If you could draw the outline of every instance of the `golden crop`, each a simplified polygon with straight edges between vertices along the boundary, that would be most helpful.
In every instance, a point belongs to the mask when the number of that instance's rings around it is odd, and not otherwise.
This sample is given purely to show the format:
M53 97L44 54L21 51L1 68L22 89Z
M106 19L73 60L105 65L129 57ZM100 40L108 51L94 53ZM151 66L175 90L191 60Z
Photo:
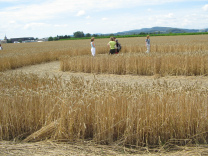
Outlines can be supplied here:
M65 59L61 59L64 65L71 64L66 58L65 60L66 56L74 56L91 55L90 50L90 40L77 40L75 41L61 41L53 42L35 43L13 44L3 44L4 50L0 52L0 71L4 71L9 69L13 69L27 65L37 64L44 62L58 60L62 57ZM208 45L207 46L208 36L206 35L193 36L179 36L157 37L151 37L151 58L153 59L159 56L161 58L169 56L176 60L182 55L187 55L187 59L190 55L194 60L193 56L201 57L206 63L206 55L204 59L204 57L207 53ZM135 53L137 54L135 59L141 55L144 55L146 50L145 45L145 38L144 37L140 38L124 38L118 39L122 46L121 54L127 54ZM96 49L96 54L108 54L109 50L107 46L109 39L95 39ZM72 67L65 66L61 66L61 70L71 70ZM141 65L136 67L135 64L134 67L139 68L147 68ZM185 64L190 62L181 61L185 63L181 66L186 66ZM195 73L186 72L190 75L195 75ZM79 63L79 57L74 57ZM162 64L163 62L157 61L157 64ZM129 57L122 57L125 59L129 60ZM202 64L201 66L206 66L206 64ZM172 74L172 71L167 72ZM141 60L138 58L137 62ZM105 55L103 59L105 61ZM138 72L133 74L139 74ZM126 62L126 60L121 61ZM124 74L126 71L123 71ZM199 70L203 70L203 68ZM163 75L164 73L160 73ZM166 62L163 63L166 64Z
M70 81L64 82L56 76L52 79L46 78L38 78L38 75L14 74L9 75L2 73L0 76L0 134L0 139L6 140L17 139L28 141L38 141L46 139L75 141L89 139L102 144L109 144L115 142L122 145L134 145L138 146L161 145L171 140L185 140L190 143L206 143L208 126L207 120L208 116L207 102L208 104L208 87L203 88L197 83L191 85L175 84L169 84L165 81L161 82L156 81L151 84L143 86L135 84L133 86L125 84L119 83L101 82L95 79L89 82L82 77L70 77Z
M33 74L15 73L9 74L5 72L0 72L0 140L11 140L38 141L46 139L50 139L60 141L78 141L91 140L103 144L134 145L138 146L161 145L174 141L178 144L193 143L207 143L208 139L207 133L208 129L208 124L207 120L208 116L208 87L197 82L193 84L173 83L166 81L153 80L150 84L140 85L136 83L132 84L99 81L96 77L90 81L80 76L70 76L70 80L64 80L56 75L52 78L46 75L43 77ZM108 55L109 50L107 46L109 39L95 39L96 51L96 57L91 56L89 40L65 41L39 43L11 44L3 44L4 51L0 51L0 71L14 69L23 66L56 60L60 60L61 64L60 69L63 71L69 71L93 73L118 74L149 75L154 75L158 74L162 76L171 75L207 75L208 71L208 47L207 43L208 39L207 35L195 36L151 37L151 54L145 54L145 38L134 38L118 39L122 46L122 50L120 54L116 55Z
M122 43L122 52L118 55L108 56L108 50L103 49L102 54L106 51L106 55L97 55L95 58L90 57L90 53L88 57L85 56L73 57L72 56L68 57L65 56L60 58L61 64L61 71L73 71L78 72L97 73L120 74L148 75L152 75L159 74L162 76L169 75L184 75L188 76L193 75L208 75L208 35L201 36L194 36L160 37L151 37L151 54L145 54L144 38L140 38L120 39L119 42ZM96 53L101 54L101 50L99 46ZM97 42L100 43L100 41Z

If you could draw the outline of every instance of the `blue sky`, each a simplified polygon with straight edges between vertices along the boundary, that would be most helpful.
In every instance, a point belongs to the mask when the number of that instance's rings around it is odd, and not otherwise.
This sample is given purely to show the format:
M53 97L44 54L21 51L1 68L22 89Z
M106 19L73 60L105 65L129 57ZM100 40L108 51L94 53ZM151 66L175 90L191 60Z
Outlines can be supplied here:
M156 26L199 29L208 28L208 0L113 0L39 0L30 1L26 0L0 0L0 13L1 17L0 32L0 39L3 39L5 35L9 38L20 37L36 37L40 38L61 35L71 35L77 31L81 31L92 34L97 33L113 33L130 30L145 28L150 28Z

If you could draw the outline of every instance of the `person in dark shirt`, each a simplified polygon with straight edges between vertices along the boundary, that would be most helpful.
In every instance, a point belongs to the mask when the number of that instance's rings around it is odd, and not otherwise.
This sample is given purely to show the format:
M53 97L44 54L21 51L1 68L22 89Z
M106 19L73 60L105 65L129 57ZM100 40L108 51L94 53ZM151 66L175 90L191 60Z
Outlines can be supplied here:
M118 41L118 39L115 39L116 43L116 54L118 54L121 49L121 45Z

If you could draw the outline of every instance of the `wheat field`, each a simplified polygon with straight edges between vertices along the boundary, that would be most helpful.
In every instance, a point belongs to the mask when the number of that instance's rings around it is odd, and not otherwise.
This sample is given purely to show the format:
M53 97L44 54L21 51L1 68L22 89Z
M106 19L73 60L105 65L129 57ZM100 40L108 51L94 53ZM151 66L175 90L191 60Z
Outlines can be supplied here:
M108 145L113 143L119 145L137 147L164 146L167 142L179 145L192 144L206 144L208 140L208 125L207 121L208 115L208 87L197 82L193 84L173 83L166 81L153 81L151 84L141 85L137 83L132 84L108 82L99 81L98 79L86 80L84 76L70 76L70 80L66 81L56 76L52 78L48 76L40 77L36 74L14 73L9 74L3 71L29 65L56 60L60 60L60 70L74 72L84 72L94 74L115 74L126 75L128 74L148 76L158 74L162 76L182 75L186 76L193 75L207 76L207 56L208 50L207 46L208 36L206 35L193 36L157 37L151 37L151 42L152 46L150 55L145 54L144 38L136 38L118 39L122 46L122 50L120 54L116 55L108 55L108 49L107 47L108 39L95 39L95 43L97 48L97 55L93 58L90 53L90 45L88 40L38 43L20 44L3 44L5 50L0 52L0 66L1 70L0 77L0 140L19 140L25 142L39 141L47 139L61 141L70 141L72 142L90 140L100 144Z
M175 75L179 74L186 75L207 75L207 51L208 47L207 42L208 38L207 35L196 35L194 36L178 36L156 37L151 37L151 52L150 56L145 55L145 37L136 38L124 38L118 39L122 46L122 50L120 54L127 56L127 57L119 56L114 59L119 59L113 63L117 66L121 66L119 61L128 62L126 64L121 65L125 67L121 69L124 71L119 71L116 73L132 73L132 71L125 68L135 68L135 70L143 69L148 70L144 73L134 71L133 74L148 74L146 75L153 74L160 72L161 75L171 74ZM4 50L0 52L0 71L5 71L9 69L15 69L23 66L37 64L49 61L59 60L62 62L61 69L64 71L70 71L81 72L81 70L73 69L72 68L82 68L81 65L78 67L79 63L72 66L68 64L73 63L74 59L77 62L85 61L86 62L91 59L82 57L80 58L76 56L81 56L86 55L90 56L90 40L80 40L76 41L71 41L63 41L49 42L39 43L17 44L3 44ZM106 57L100 57L104 54L108 55L109 51L107 44L109 41L109 39L95 39L96 49L96 53L99 57L93 62L89 63L85 63L86 66L94 67L94 69L89 68L88 71L98 73L102 72L95 68L101 67L101 71L108 64L112 64L112 62L107 62L107 64L102 66L101 66L95 62L103 61L102 62L106 61ZM183 63L182 68L178 67L172 67L174 63L179 64ZM166 71L169 70L163 68L170 68L170 71ZM167 63L169 67L164 67ZM128 55L135 59L129 58ZM151 66L151 70L149 67L146 66ZM71 57L75 57L72 60ZM147 57L144 60L143 57ZM166 59L170 59L167 62ZM110 73L112 71L106 71ZM130 62L135 62L128 64ZM195 70L196 67L198 71ZM200 64L197 62L200 61Z
M101 73L125 75L125 74L144 75L154 75L158 74L162 76L173 75L183 75L187 76L196 75L208 75L208 43L207 45L208 38L206 34L202 36L198 36L197 40L195 36L167 37L152 37L151 43L151 53L147 55L145 52L146 50L144 44L144 37L143 40L137 40L133 38L127 39L125 43L122 47L122 51L120 54L109 57L107 52L103 55L99 55L93 58L89 56L88 57L84 56L77 57L69 56L64 56L60 58L61 64L61 70L64 71L82 72L91 73ZM97 49L99 54L99 50L101 49ZM122 39L120 42L122 43Z

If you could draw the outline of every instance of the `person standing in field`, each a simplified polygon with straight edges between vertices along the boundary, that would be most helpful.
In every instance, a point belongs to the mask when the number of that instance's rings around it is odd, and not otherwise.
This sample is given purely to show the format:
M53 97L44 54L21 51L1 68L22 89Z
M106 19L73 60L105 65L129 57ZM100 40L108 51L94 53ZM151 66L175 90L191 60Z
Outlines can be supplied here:
M115 42L113 37L110 37L110 42L107 44L110 48L109 54L115 54L116 50L115 48L116 42Z
M121 49L121 45L118 41L118 39L115 39L116 43L116 54L118 54Z
M91 52L92 56L95 56L95 51L96 53L95 49L94 38L93 36L91 39Z
M2 47L0 43L0 50L4 50L3 49Z
M149 53L150 51L150 36L148 34L146 39L146 41L145 39L147 49L146 53Z

